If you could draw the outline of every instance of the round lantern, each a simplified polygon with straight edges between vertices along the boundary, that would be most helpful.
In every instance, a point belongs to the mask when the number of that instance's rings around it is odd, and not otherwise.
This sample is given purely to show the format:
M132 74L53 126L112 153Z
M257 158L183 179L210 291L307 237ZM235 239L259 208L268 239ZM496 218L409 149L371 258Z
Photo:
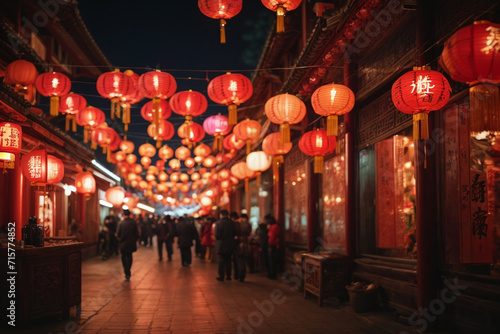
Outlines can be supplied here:
M59 159L51 155L47 155L47 184L57 184L63 179L64 175L64 166L63 162Z
M142 156L140 160L141 164L145 167L143 168L148 168L150 166L151 162L151 158L146 156Z
M175 150L175 157L180 160L183 161L190 157L191 153L191 151L187 148L183 146L181 146Z
M247 119L242 121L235 126L233 130L234 136L238 139L246 142L247 148L247 154L249 154L251 150L251 145L254 140L257 139L260 134L262 128L259 122L253 120Z
M161 119L157 125L153 123L153 124L149 125L147 129L147 132L149 136L156 140L156 148L160 148L163 140L167 140L171 139L174 135L175 134L175 130L173 124L169 122Z
M82 96L78 94L70 93L65 95L60 98L59 108L59 112L66 115L66 119L65 130L69 131L70 126L70 122L72 122L72 131L76 133L76 119L75 115L79 112L86 107L87 103L86 99Z
M134 143L130 141L125 140L120 143L119 148L126 154L134 153L133 152L135 148L135 147Z
M327 116L327 136L336 136L338 133L338 116L348 113L353 109L355 101L354 92L346 86L332 83L327 85L322 86L315 90L311 97L311 103L315 113L323 116Z
M158 157L164 161L168 161L167 160L173 157L174 153L173 149L169 147L167 145L163 145L158 151Z
M188 174L184 173L181 173L179 179L180 181L184 183L188 183L190 178Z
M77 190L77 193L88 195L95 193L96 189L96 182L91 172L82 172L75 175L75 186Z
M303 134L299 141L299 149L304 153L311 156L315 156L314 167L314 173L323 173L323 156L331 152L335 149L336 143L336 136L327 136L326 130L315 129L315 130L307 132Z
M261 0L264 6L269 9L277 13L277 21L276 32L280 33L285 31L284 24L284 18L286 11L290 11L296 9L300 4L302 0Z
M195 148L193 152L195 156L204 158L211 154L212 151L210 147L207 145L203 143L199 143Z
M230 170L232 175L240 180L245 180L245 191L248 192L249 188L249 179L254 177L256 173L248 168L247 163L245 162L239 162L232 166Z
M223 142L223 146L226 151L238 150L242 149L245 145L245 141L237 139L233 132L224 138Z
M207 196L205 196L200 199L200 205L203 207L211 207L211 206L213 202L211 198Z
M198 172L194 172L196 173L191 174L191 180L194 182L199 180L200 178L200 174Z
M217 161L215 157L211 155L205 157L202 163L203 165L204 166L208 168L212 168L216 166L217 165Z
M71 83L69 78L65 75L61 73L55 72L47 72L39 75L36 79L35 84L36 88L41 95L52 98L50 100L50 116L57 116L59 107L59 97L69 93L71 87Z
M203 128L200 124L190 121L184 123L178 128L177 132L178 136L184 139L188 139L189 143L188 142L188 147L191 147L193 143L195 143L199 142L204 138L205 134L205 132Z
M478 21L471 25L467 26L457 31L446 41L440 60L441 65L453 80L470 84L470 128L473 133L485 131L500 131L500 102L498 85L500 81L500 46L499 38L500 24L487 21Z
M267 170L271 166L272 160L272 156L268 155L263 151L256 151L248 154L246 159L247 167L251 170L257 172L257 185L260 186L260 176L262 172Z
M242 8L242 0L198 0L198 6L201 12L207 17L220 20L220 43L222 44L226 43L225 28L226 20L232 18L240 12Z
M179 160L177 159L172 159L169 161L169 165L172 170L179 170L181 166L181 164Z
M209 98L216 103L228 105L229 109L229 124L233 125L237 123L237 106L249 99L253 93L253 89L251 81L245 75L227 73L227 74L216 77L208 83L207 91Z
M135 89L135 85L133 79L128 75L119 71L117 68L114 72L106 72L100 75L97 80L96 85L98 93L103 97L111 100L111 119L115 119L115 115L120 118L121 109L120 111L120 99L133 93Z
M289 124L295 124L303 120L306 114L306 108L304 103L300 99L295 96L287 94L282 94L275 96L268 100L265 105L265 113L272 123L280 124L281 140L282 145L290 142L290 129Z
M175 182L174 183L178 182L180 177L180 173L179 172L175 172L171 174L170 178L171 182Z
M15 92L26 89L26 87L34 84L37 76L38 72L35 66L31 62L24 60L17 60L12 62L6 67L5 72L5 77L4 82L10 85L15 85Z
M4 161L4 166L8 166L7 161L15 161L15 155L21 153L22 137L22 130L21 126L13 123L7 122L0 122L0 160Z
M138 150L140 156L145 156L150 158L156 155L156 148L152 145L148 143L141 145Z
M185 117L186 121L190 121L194 117L198 116L202 114L206 111L208 105L207 100L204 95L200 93L195 91L190 90L188 91L182 91L177 93L173 95L169 102L171 108L175 113Z
M428 112L441 109L447 104L451 93L451 89L449 84L445 77L439 72L425 68L415 67L414 70L406 73L395 82L392 87L392 99L396 108L402 112L413 115L413 140L425 139L429 139L428 118Z
M99 126L95 128L91 131L91 148L95 150L96 148L97 150L97 145L99 145L104 148L103 149L103 153L106 153L107 149L107 147L111 141L112 140L112 136L111 129L107 127L107 123L104 123Z
M215 138L213 145L213 151L221 151L223 146L223 134L227 132L230 128L229 121L227 117L219 114L220 115L209 116L203 123L203 127L206 132L210 135L214 136Z
M196 163L194 159L192 158L187 158L186 160L185 158L184 164L187 168L191 168L195 166Z
M106 190L105 195L106 200L114 206L117 207L121 206L125 197L125 192L123 188L121 187L113 187Z
M126 157L126 153L122 151L119 151L115 153L115 158L117 162L120 162L125 161Z
M127 163L131 166L132 166L136 163L137 159L137 156L133 154L128 154L126 158Z
M158 117L161 119L168 119L171 115L171 110L170 106L168 102L164 100L160 100L158 108ZM153 103L154 102L150 101L146 103L145 103L141 109L141 116L147 121L152 123L154 122L153 115Z
M272 156L273 160L273 164L274 176L277 179L279 176L278 170L281 163L285 162L284 161L283 155L287 154L292 148L292 143L287 143L283 145L280 144L281 139L281 135L278 131L265 137L262 143L262 150L268 155Z
M104 123L105 119L105 115L101 110L94 107L88 106L80 111L76 116L76 121L79 125L84 127L84 143L88 142L91 130L92 129Z

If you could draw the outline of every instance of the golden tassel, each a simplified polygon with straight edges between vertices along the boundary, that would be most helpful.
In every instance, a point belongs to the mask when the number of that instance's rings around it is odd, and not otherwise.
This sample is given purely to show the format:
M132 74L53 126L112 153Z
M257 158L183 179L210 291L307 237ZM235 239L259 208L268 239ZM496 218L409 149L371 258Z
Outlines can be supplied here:
M71 118L72 115L68 115L70 114L66 115L65 124L65 131L67 132L69 131Z
M323 156L315 156L314 163L314 173L319 173L319 174L323 173Z
M336 115L330 115L328 116L327 117L327 136L337 136L338 134L338 116Z
M115 105L115 111L117 118L121 118L121 106L118 99L116 100L118 101Z
M217 144L217 148L218 152L222 152L223 148L223 137L222 135L218 135L217 137L216 135Z
M52 96L50 99L50 115L53 116L58 116L59 112L58 113L59 105L59 97L57 96Z
M84 143L88 143L90 130L90 126L84 126Z
M422 112L413 115L413 140L429 139L428 115L428 114L424 112Z
M128 124L130 124L130 106L126 106L128 107L124 107L123 110L122 120L124 124L124 130L125 132L128 131Z
M113 121L115 118L115 106L116 102L114 98L112 99L111 100L111 109L110 116Z
M157 139L156 144L156 148L161 148L162 144L162 140L161 139Z
M260 187L261 181L261 172L257 172L257 187Z
M273 170L273 184L279 181L279 165L280 167L279 157L283 158L281 157L283 156L273 156L273 162L272 160Z
M484 131L488 131L495 132L500 131L500 106L499 87L495 85L487 83L482 83L471 87L469 91L470 103L470 128L471 132L476 133Z
M159 120L159 115L160 101L161 101L159 98L155 97L154 99L153 97L152 109L153 117L154 131L153 136L156 137L160 134L158 134Z
M277 9L277 21L276 32L279 33L284 32L285 30L284 23L285 9L280 5Z
M246 192L248 197L249 187L249 179L247 178L245 178L245 194Z
M72 117L71 116L72 124L72 131L74 132L78 131L77 130L76 116L75 115L71 115Z
M280 125L280 139L279 146L281 149L284 145L285 144L290 142L290 127L289 123L286 123L286 122Z
M220 22L220 42L221 44L225 44L226 42L225 28L226 22L224 19L221 19Z
M102 146L102 153L105 154L107 153L107 146L105 145L106 146Z
M97 148L97 143L93 140L91 140L91 149L96 150Z
M228 119L230 125L234 125L237 124L237 106L234 104L230 104L228 107L229 112Z
M247 139L246 144L247 151L247 155L251 153L251 149L252 141L251 139Z
M107 156L107 162L111 162L111 150L107 149L107 153L106 158Z

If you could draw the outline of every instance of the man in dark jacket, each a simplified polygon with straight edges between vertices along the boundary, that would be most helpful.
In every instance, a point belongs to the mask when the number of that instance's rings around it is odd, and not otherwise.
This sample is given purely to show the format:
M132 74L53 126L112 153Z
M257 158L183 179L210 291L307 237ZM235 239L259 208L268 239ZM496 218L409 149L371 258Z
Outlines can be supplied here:
M192 259L191 248L193 244L193 240L198 240L199 238L198 233L194 224L186 215L180 219L177 225L177 231L178 243L180 250L181 254L182 266L188 268L191 263Z
M163 245L165 242L168 258L171 262L172 252L172 239L175 233L175 229L173 227L172 221L170 216L165 216L160 219L157 225L156 229L158 248L159 261L163 260L162 259L163 249Z
M219 275L216 279L220 281L224 281L224 274L226 274L226 279L231 281L231 257L234 253L235 249L236 223L229 218L227 210L220 210L220 216L221 216L220 220L216 222L215 233L215 237L219 244L218 251L218 269Z
M124 218L118 225L117 230L117 236L119 240L119 247L121 254L122 263L125 275L125 279L129 280L131 276L132 257L132 253L137 250L137 241L139 237L139 233L138 228L136 223L130 216L130 210L123 210Z

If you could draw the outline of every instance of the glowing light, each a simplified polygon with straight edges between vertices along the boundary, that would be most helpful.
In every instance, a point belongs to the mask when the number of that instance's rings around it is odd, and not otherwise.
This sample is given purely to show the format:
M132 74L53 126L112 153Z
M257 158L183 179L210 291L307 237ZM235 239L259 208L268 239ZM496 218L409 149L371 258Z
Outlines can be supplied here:
M104 200L99 200L99 204L106 207L111 208L113 208L113 205L110 203Z
M155 209L152 207L145 205L141 203L138 203L137 206L139 208L146 211L153 213L155 212Z

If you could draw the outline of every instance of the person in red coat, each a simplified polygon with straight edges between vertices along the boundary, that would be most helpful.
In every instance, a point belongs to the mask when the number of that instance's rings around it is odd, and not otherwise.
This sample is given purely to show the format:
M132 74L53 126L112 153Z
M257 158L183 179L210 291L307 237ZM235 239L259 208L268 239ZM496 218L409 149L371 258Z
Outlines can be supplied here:
M279 238L280 230L275 218L269 214L265 218L266 222L268 226L268 259L269 263L268 274L268 278L273 279L277 279L277 272L279 257Z
M206 248L207 257L207 261L212 262L212 256L214 244L212 226L215 221L215 218L211 217L205 217L204 224L202 227L201 232L201 245Z

